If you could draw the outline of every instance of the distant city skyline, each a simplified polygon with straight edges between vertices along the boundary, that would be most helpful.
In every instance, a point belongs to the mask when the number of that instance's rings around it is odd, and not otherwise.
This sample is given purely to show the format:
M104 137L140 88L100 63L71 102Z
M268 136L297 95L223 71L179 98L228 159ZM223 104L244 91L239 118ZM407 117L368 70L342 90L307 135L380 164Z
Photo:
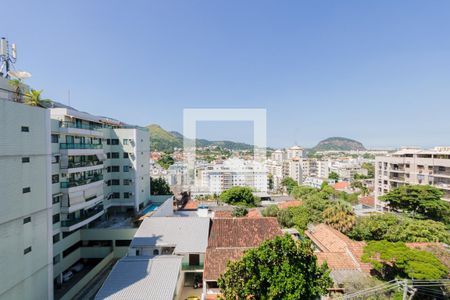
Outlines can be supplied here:
M26 82L36 89L44 89L44 97L67 104L70 89L70 105L82 111L106 115L134 124L147 125L155 122L167 130L182 131L182 113L184 108L267 108L268 146L277 148L296 144L306 147L314 146L321 140L335 135L359 140L368 148L398 147L412 145L427 147L449 144L450 126L448 115L450 108L450 1L379 1L363 4L358 1L288 1L284 2L248 1L211 2L207 1L133 1L133 5L105 1L47 2L13 1L8 4L7 11L20 12L20 20L15 12L2 15L2 35L18 45L17 69L30 71L34 76ZM199 127L199 136L211 140L251 141L251 125L232 125Z

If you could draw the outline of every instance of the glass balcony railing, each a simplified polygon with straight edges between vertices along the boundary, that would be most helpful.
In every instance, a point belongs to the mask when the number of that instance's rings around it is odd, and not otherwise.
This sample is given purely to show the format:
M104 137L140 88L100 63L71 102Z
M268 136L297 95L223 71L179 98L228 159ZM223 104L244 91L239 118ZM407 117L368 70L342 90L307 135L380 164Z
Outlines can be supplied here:
M74 128L90 130L99 130L103 127L95 125L85 124L66 121L61 121L60 124L60 128Z
M70 143L61 143L60 145L60 149L102 149L104 145L100 144L88 144Z
M61 226L64 227L69 227L79 223L97 214L102 211L103 211L103 204L100 204L90 209L81 211L80 213L80 217L61 221Z
M192 265L188 263L182 263L182 270L195 270L202 269L204 268L204 264L202 263L196 264L198 265Z
M69 161L68 164L68 168L73 168L88 167L92 166L103 165L103 162L101 161L83 161L77 162Z
M61 182L60 185L61 188L68 188L80 186L95 182L103 180L103 175L97 175L87 178L83 178L76 180L71 180L67 182Z

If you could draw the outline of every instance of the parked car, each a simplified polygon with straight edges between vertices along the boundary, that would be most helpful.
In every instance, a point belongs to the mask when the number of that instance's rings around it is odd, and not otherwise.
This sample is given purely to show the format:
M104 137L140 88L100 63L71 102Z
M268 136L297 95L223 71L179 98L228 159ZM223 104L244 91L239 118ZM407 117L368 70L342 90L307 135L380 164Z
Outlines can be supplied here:
M189 296L189 297L185 299L187 300L200 300L200 298L196 296Z
M63 282L66 282L70 280L74 275L72 271L67 271L67 272L63 274Z
M82 263L78 263L72 267L71 270L71 271L76 273L81 271L82 269L83 271L84 265Z

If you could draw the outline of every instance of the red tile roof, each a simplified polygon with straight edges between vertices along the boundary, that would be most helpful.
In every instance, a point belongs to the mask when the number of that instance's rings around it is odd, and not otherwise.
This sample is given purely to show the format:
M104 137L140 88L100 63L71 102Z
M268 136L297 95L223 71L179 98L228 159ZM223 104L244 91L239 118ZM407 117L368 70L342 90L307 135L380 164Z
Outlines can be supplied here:
M350 185L350 183L349 182L341 181L343 182L338 182L331 186L336 190L343 190L347 189Z
M367 197L362 197L359 199L359 203L367 206L375 207L375 198L372 196L365 196Z
M204 264L205 266L203 276L204 280L210 280L214 281L218 279L221 274L224 273L228 262L237 260L242 256L246 248L208 248L206 251Z
M260 212L257 208L253 208L249 210L247 216L249 218L258 218L262 217L261 213Z
M329 261L329 265L332 270L359 270L363 272L369 273L371 269L371 265L366 263L362 263L361 259L365 242L354 241L349 238L340 232L325 224L319 224L304 232L313 242L317 246L321 252L317 254L318 259L321 260ZM339 262L339 257L341 257L342 262Z
M300 206L304 203L302 201L298 200L289 200L278 204L278 208L280 209L284 209L290 207Z
M214 218L232 218L232 211L215 211L214 214Z

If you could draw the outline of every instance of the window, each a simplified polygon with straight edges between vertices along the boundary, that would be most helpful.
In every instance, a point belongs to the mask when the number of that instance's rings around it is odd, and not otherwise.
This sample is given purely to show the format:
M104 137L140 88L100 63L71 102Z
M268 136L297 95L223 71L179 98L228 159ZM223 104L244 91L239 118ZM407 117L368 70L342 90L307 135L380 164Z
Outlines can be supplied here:
M127 247L131 244L131 240L116 240L115 242L115 246L120 247Z
M107 145L110 145L111 143L111 139L106 139Z
M59 174L54 174L56 175L52 175L52 184L59 183Z
M111 166L111 172L119 172L120 171L120 167L118 166Z
M29 163L30 162L30 158L28 157L22 157L22 163Z
M31 192L31 188L30 187L26 187L22 189L24 190L21 192L26 193L27 193Z
M59 264L60 258L60 254L57 254L57 255L53 257L53 263L55 266L58 262Z
M117 159L121 156L119 156L119 152L112 152L111 154L111 158L113 159Z
M53 236L53 244L54 244L60 241L60 234L58 233L54 235Z
M29 127L27 126L22 126L21 129L22 132L29 132Z
M123 145L128 145L128 139L123 139Z
M30 223L31 221L31 217L27 217L23 219L23 224Z
M111 185L117 185L115 186L120 185L120 180L118 179L112 179L111 181Z
M158 249L154 249L153 251L153 255L159 255L159 250Z
M107 152L107 159L110 159L111 157L111 153L109 152Z
M52 134L51 137L51 143L58 143L59 141L59 136L55 134Z
M61 196L62 195L56 195L58 196L53 196L52 199L52 204L56 204L60 202Z
M129 158L129 154L126 152L123 153L123 158L125 159Z
M129 199L130 197L130 193L128 192L124 192L124 197L125 199Z
M58 155L54 155L56 156L52 156L52 164L55 164L59 163L60 159L60 156Z
M119 139L111 139L111 144L114 145L119 145Z
M124 179L123 181L123 185L130 185L131 180L129 179Z
M129 166L123 166L123 172L129 172Z
M31 246L24 249L24 255L25 255L31 252L32 251L32 247Z
M112 192L111 198L114 199L119 199L120 197L120 193L116 192L114 192L113 194Z
M52 218L53 220L53 224L58 223L60 220L60 215L59 214L55 214L55 216L54 214Z

